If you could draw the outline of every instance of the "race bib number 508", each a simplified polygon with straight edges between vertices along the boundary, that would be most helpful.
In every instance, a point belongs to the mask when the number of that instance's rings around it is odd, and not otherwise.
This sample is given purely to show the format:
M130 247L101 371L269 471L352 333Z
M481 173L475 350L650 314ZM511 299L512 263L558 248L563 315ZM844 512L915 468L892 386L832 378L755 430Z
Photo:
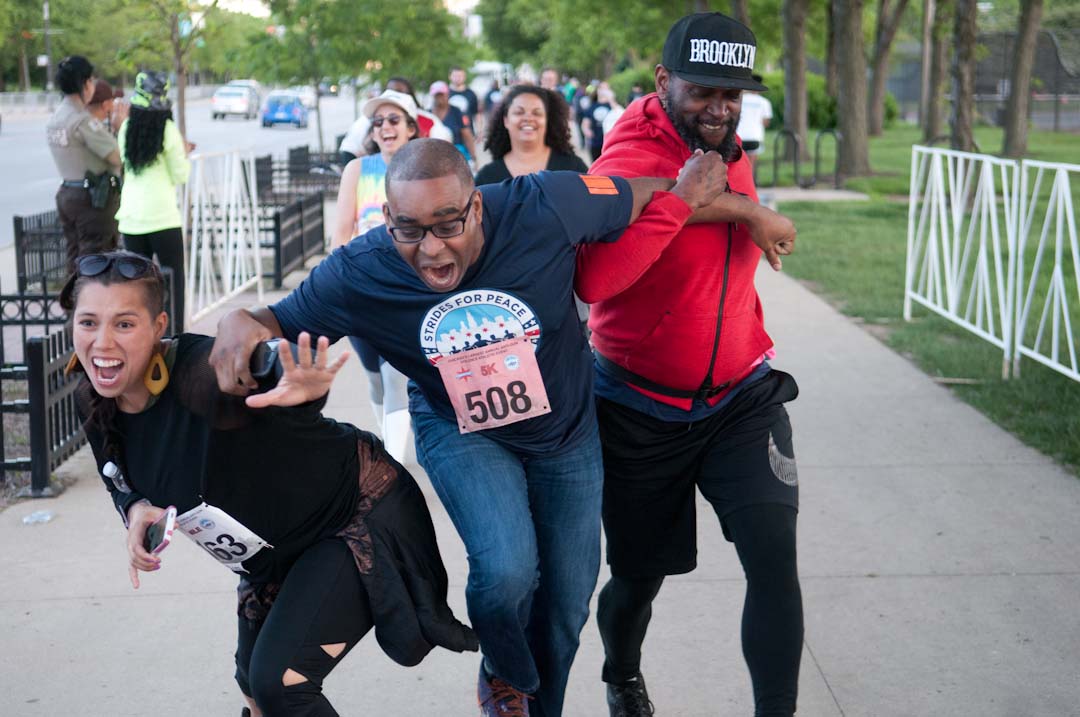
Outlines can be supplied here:
M455 411L461 433L490 429L550 413L548 398L530 338L521 337L474 348L464 352L444 357L438 366L443 382Z

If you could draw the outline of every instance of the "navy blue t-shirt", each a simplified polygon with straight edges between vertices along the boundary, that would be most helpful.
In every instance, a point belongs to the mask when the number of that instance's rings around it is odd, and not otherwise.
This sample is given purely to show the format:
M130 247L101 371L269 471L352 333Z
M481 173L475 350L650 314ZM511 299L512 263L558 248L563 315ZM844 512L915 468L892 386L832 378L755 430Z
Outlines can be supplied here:
M613 176L611 185L575 173L546 171L482 187L484 247L456 289L441 294L429 288L399 255L385 226L376 227L331 254L286 298L270 307L287 338L294 341L302 330L335 341L344 336L358 336L370 342L382 357L415 382L410 411L431 411L451 421L456 418L435 363L443 356L466 349L464 336L479 333L500 338L531 335L552 412L526 420L483 431L484 435L521 454L541 456L575 444L589 434L594 418L592 355L578 320L572 292L577 243L615 240L629 222L633 200L628 182Z

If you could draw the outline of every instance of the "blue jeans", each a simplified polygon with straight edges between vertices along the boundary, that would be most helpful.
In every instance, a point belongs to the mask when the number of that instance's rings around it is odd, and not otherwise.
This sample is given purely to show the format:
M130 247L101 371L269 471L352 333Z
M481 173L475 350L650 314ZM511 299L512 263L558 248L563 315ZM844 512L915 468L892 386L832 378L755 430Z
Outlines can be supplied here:
M467 549L470 570L465 594L472 628L477 632L488 673L535 697L529 706L532 717L558 717L562 712L565 687L598 576L600 556L600 523L603 475L600 443L595 429L583 443L557 455L524 457L478 433L460 434L456 424L431 413L413 414L418 462L424 467Z

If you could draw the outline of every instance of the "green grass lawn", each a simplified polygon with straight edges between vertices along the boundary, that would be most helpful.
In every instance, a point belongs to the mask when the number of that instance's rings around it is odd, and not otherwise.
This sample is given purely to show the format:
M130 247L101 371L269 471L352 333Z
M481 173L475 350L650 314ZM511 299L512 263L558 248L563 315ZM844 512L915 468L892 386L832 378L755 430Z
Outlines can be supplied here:
M1001 378L1002 352L990 344L916 305L913 322L902 321L907 221L907 202L886 198L875 192L871 201L832 203L786 203L779 209L794 220L799 232L796 254L784 259L784 270L828 298L844 313L862 320L891 347L911 359L932 377L975 380L973 385L949 385L957 395L1027 443L1061 462L1075 472L1080 472L1080 384L1031 360L1023 360L1021 378L1005 381ZM909 163L911 141L917 138L913 132L884 138L887 148L873 165L898 167L904 151ZM1065 156L1080 156L1080 135L1060 135L1053 139L1031 143L1050 152L1049 147L1071 145Z
M881 135L870 139L870 159L873 176L847 179L843 187L874 196L907 195L909 191L909 178L911 162L911 145L921 143L921 130L913 125L898 124ZM1045 131L1030 131L1027 158L1059 162L1080 162L1080 135ZM981 153L999 155L1002 146L1003 129L994 127L976 127L975 139ZM759 159L757 178L760 186L771 184L773 177L773 144L775 133L767 132L765 153ZM832 170L835 160L835 142L828 136L821 141L821 172L829 177L817 186L832 187ZM810 160L800 163L800 177L805 178L812 176L816 130L810 130ZM792 186L794 177L792 165L790 161L780 169L780 186ZM937 147L947 147L947 143L938 143Z

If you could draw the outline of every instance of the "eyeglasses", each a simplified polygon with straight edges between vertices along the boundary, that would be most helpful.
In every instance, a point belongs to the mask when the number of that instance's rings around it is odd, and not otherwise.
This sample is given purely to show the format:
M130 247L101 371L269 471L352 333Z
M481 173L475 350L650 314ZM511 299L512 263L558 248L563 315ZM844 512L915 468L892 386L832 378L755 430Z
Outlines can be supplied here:
M76 264L78 274L83 277L91 277L98 276L108 271L111 266L115 266L119 274L126 279L133 280L143 277L153 272L154 268L153 262L139 255L125 254L90 254L78 258Z
M413 244L421 242L429 231L436 237L442 239L447 239L463 235L469 214L473 204L473 198L478 190L473 190L465 207L459 216L433 224L425 225L414 225L388 228L395 241L405 244Z
M386 121L392 126L396 126L403 121L402 115L392 114L385 117L379 116L374 117L371 122L371 125L376 128L380 128Z

